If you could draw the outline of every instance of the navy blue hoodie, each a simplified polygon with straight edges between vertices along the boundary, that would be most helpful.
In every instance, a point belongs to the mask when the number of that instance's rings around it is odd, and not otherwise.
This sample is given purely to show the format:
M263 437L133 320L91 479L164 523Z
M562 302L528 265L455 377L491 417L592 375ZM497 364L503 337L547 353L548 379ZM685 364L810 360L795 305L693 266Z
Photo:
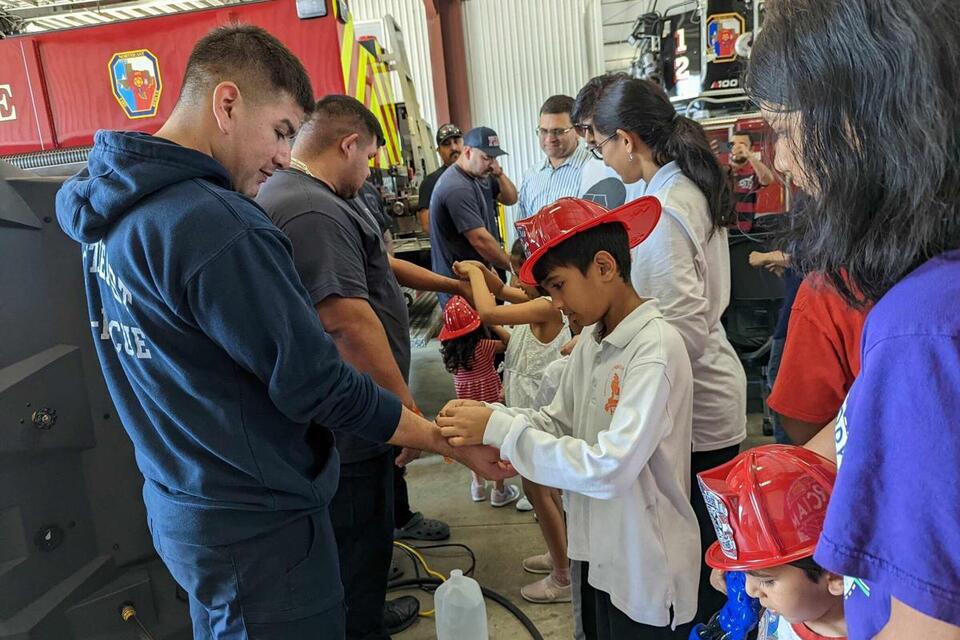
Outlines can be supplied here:
M390 439L400 419L400 401L342 362L332 340L324 331L294 268L289 241L254 202L232 190L226 170L213 158L156 137L139 134L100 131L89 156L88 168L66 182L57 196L57 217L65 233L82 244L86 291L92 328L102 369L114 403L135 446L137 463L145 478L144 497L152 526L165 536L197 544L224 544L251 537L326 506L336 489L340 467L328 428L377 441Z

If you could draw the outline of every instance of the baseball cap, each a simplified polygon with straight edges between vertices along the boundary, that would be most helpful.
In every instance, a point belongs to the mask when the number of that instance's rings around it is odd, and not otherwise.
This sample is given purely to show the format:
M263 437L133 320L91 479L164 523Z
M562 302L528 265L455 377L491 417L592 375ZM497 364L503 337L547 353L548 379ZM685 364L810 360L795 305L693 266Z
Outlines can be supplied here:
M460 128L456 124L448 123L441 126L438 130L436 136L438 146L447 140L454 138L463 137L463 134Z
M494 130L488 127L480 126L469 130L464 136L464 145L470 147L478 149L491 157L497 157L503 155L507 155L507 153L501 149L498 135Z

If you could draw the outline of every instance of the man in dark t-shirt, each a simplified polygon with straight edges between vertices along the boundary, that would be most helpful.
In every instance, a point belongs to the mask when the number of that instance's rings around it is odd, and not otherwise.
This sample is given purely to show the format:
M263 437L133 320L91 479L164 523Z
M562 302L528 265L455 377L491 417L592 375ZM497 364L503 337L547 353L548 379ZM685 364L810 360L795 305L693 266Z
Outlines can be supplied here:
M382 133L374 116L352 97L329 96L316 105L324 126L305 128L296 144L290 170L277 172L262 188L257 200L293 245L295 266L325 328L345 360L400 397L405 406L416 408L407 384L410 365L409 321L406 303L394 274L379 224L360 194L369 171L368 164L382 142ZM395 452L392 447L357 438L338 436L336 445L341 457L340 486L329 508L337 542L347 610L347 638L384 639L416 620L419 604L408 596L385 602L394 531L393 488Z
M463 151L463 134L457 126L452 124L444 124L437 132L437 149L443 165L425 177L418 189L418 216L423 227L428 228L430 200L438 180L448 167L454 164ZM498 204L513 205L518 201L518 191L515 185L503 171L497 162L493 162L490 174L480 183L493 205L491 212L495 220ZM499 225L495 222L493 226L497 231L494 235L500 243Z
M497 157L504 154L495 131L487 127L478 127L468 132L464 138L464 151L451 168L443 174L437 184L430 202L431 255L433 272L455 278L452 268L454 261L475 260L500 269L510 269L509 257L497 240L496 218L489 192L483 188L483 180L491 174ZM445 305L449 297L441 294L441 303Z

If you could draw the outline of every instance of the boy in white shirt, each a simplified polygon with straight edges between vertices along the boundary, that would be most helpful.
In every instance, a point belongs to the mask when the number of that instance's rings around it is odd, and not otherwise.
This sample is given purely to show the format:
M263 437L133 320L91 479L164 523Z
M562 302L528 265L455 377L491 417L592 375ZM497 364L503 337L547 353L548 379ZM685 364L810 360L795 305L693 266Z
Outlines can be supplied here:
M582 620L586 638L687 638L697 607L699 531L689 499L692 409L692 372L681 335L664 320L654 300L641 299L630 283L630 249L647 237L659 221L660 203L654 198L641 198L609 212L590 201L564 197L517 225L529 255L519 275L524 282L541 285L564 315L586 327L561 377L559 392L551 404L538 411L465 401L448 402L437 421L443 434L455 446L482 442L496 446L521 475L541 484L564 489L568 498L569 557L582 563Z

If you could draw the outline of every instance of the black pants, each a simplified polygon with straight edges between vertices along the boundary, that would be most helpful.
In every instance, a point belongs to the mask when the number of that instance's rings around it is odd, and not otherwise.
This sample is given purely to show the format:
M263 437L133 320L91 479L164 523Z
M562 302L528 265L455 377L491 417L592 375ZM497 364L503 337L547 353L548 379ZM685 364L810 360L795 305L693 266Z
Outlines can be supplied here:
M409 501L408 488L405 478L406 468L393 464L393 507L394 527L400 529L410 522L414 514L411 509ZM400 447L396 447L393 451L394 458L399 455L402 450Z
M614 606L609 595L590 586L588 581L589 563L581 562L581 571L582 622L585 637L589 640L619 640L623 639L640 640L687 640L692 628L692 623L681 625L674 630L669 627L657 627L636 622Z
M395 455L392 449L372 459L342 465L338 490L331 504L330 513L338 548L341 577L347 611L346 636L347 640L388 640L389 636L383 622L383 609L386 597L386 588L392 553L394 519L393 514L393 463Z
M739 444L726 448L705 452L693 452L691 463L691 502L699 524L701 543L701 571L698 592L698 610L694 622L704 623L725 604L727 597L712 587L709 581L712 569L704 562L704 555L707 549L717 538L697 480L696 474L728 462L739 454Z

